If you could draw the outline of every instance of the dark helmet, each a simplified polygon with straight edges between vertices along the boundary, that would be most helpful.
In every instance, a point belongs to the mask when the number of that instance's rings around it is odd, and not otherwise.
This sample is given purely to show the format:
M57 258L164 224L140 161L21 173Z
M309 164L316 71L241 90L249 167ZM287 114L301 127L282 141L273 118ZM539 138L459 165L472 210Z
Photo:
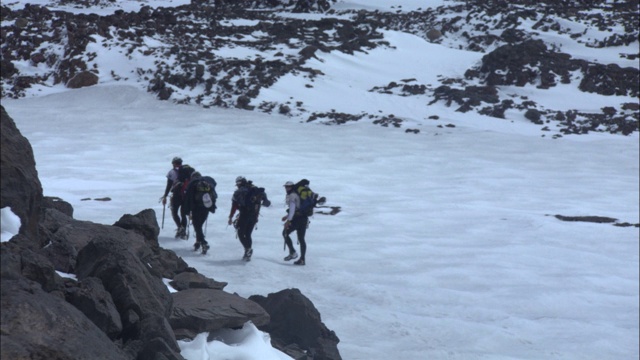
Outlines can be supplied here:
M172 160L172 164L182 165L182 161L183 162L181 158L179 157L174 157Z
M236 185L243 185L247 183L247 182L246 178L242 176L238 176L236 179Z

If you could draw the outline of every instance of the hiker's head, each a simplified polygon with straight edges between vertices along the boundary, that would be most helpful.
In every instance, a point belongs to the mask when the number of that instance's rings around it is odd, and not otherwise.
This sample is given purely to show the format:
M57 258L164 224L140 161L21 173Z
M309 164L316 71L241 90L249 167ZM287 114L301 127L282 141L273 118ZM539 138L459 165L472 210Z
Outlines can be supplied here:
M242 176L238 176L235 181L237 186L242 186L246 184L247 182L246 178L245 178Z
M172 160L172 164L174 167L178 167L182 165L182 159L179 157L174 157Z
M191 175L191 179L201 178L201 174L197 171L194 171Z
M294 185L295 184L291 181L287 181L283 186L285 187L285 189L287 192L288 193L293 189Z

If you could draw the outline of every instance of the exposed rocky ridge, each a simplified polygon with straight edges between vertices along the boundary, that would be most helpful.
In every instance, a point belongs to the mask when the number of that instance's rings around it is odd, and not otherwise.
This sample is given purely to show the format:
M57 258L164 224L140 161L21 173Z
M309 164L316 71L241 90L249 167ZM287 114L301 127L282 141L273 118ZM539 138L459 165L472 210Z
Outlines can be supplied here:
M391 84L380 84L370 90L394 96L417 96L425 99L425 105L440 102L454 106L461 112L471 111L502 119L506 110L519 111L544 131L555 125L565 134L582 134L594 131L627 134L638 130L640 115L638 103L625 103L593 113L542 108L532 100L519 98L496 91L496 87L507 85L545 89L575 81L581 91L607 95L623 95L638 97L639 67L621 68L614 64L598 64L572 58L554 44L545 44L536 37L542 33L568 34L577 44L595 48L624 45L638 41L637 1L614 2L585 0L567 3L528 1L468 1L420 11L390 13L359 11L336 12L330 9L331 1L228 1L194 1L189 5L173 8L142 8L138 13L118 11L108 16L73 14L36 6L27 6L21 10L2 9L2 97L22 97L31 86L63 84L69 87L91 86L102 75L117 79L134 79L161 99L182 103L195 103L203 106L231 107L299 116L311 121L327 118L328 114L309 112L301 102L254 103L258 94L286 74L303 74L311 80L324 74L305 63L318 52L340 51L349 54L389 45L384 39L381 29L405 31L446 46L485 53L481 65L467 71L464 78L454 79L442 78L439 84L406 83L402 78ZM100 74L94 49L99 46L131 56L143 55L155 61L152 67L135 64L136 72ZM402 126L403 120L391 114L333 114L328 124L367 119L385 126ZM249 60L222 57L217 49L244 47L264 53ZM275 10L298 12L323 12L342 16L315 20L306 20L279 16ZM21 74L18 62L37 64L45 70L36 74ZM603 39L594 39L585 34L590 27L612 33ZM563 19L575 21L585 27L581 33L563 26ZM65 0L64 4L75 4L79 7L100 6L94 2ZM639 54L620 54L621 58L637 59ZM234 25L235 19L244 19L241 25ZM479 92L493 95L480 97Z
M8 207L21 218L20 232L8 241L0 243L1 333L0 357L10 359L182 359L177 340L194 338L199 333L243 326L249 320L257 326L266 326L272 321L279 321L280 314L272 316L256 302L223 291L226 284L200 274L172 251L161 248L158 242L159 228L154 210L148 209L134 215L124 214L113 226L72 219L72 206L58 198L43 197L30 144L20 133L4 108L0 106L2 180L0 189L2 208ZM272 335L274 343L298 350L296 359L306 359L306 352L331 355L314 357L314 359L339 359L336 336L327 330L326 335L330 341L323 341L316 336L299 338L296 343ZM309 327L323 327L319 316L307 319ZM167 279L176 292L170 292L162 279ZM312 303L307 300L308 311L316 311ZM74 274L73 279L63 274ZM283 290L285 294L294 290Z

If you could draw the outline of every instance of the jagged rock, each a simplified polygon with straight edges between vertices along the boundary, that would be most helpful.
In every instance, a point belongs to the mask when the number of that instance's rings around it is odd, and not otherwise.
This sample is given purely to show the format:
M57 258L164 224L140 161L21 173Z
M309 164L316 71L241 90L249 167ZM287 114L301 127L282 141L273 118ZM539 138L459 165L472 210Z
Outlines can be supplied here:
M42 255L32 251L29 249L21 249L20 254L21 268L21 272L24 277L37 283L41 286L44 291L51 292L62 289L63 287L62 279L57 274L53 265L47 258Z
M57 197L44 196L43 199L42 206L43 210L48 208L55 209L61 212L67 216L72 218L74 209L71 204Z
M143 236L148 243L154 247L159 247L158 240L158 236L160 232L160 229L158 225L155 211L152 209L146 209L135 215L126 214L121 217L114 225L128 230L132 230L137 233Z
M88 277L78 283L70 279L64 293L67 301L79 310L111 339L114 340L118 338L123 328L120 316L114 304L111 296L105 289L102 283L99 279L92 277Z
M9 207L20 218L21 224L19 232L28 238L29 242L24 241L22 245L37 249L44 245L38 241L38 233L40 214L40 209L42 201L42 187L35 166L35 162L32 148L28 141L17 128L12 118L8 115L3 106L0 106L0 174L0 208Z
M155 359L163 357L167 359L184 359L180 354L180 349L172 334L174 334L167 318L163 316L153 315L146 318L141 321L141 328L140 339L144 345L138 356L139 359Z
M173 293L173 309L169 320L177 339L193 339L200 333L213 331L225 328L241 327L246 321L252 321L257 327L269 323L269 315L264 309L254 302L220 290L210 289L189 289Z
M74 220L55 210L49 209L45 211L45 223L47 227L51 232L50 243L48 252L57 253L58 259L57 264L61 267L55 267L60 271L75 273L77 254L89 243L94 239L105 238L118 238L122 239L129 244L129 250L134 252L141 258L153 258L153 253L150 247L145 244L143 237L135 232L116 227L85 221Z
M271 320L267 325L257 327L262 331L266 332L271 335L273 346L286 353L288 347L294 344L307 351L308 357L317 360L337 360L341 359L337 346L339 339L334 332L330 330L322 323L320 314L311 301L298 290L294 288L270 294L266 297L258 295L249 296L249 299L260 305L269 313Z
M161 334L163 339L168 343L176 340L174 334L165 330L145 327L145 320L154 316L166 317L170 314L173 300L167 288L159 277L152 275L147 264L140 260L140 255L144 252L145 242L141 235L136 234L130 238L100 236L94 239L78 253L76 272L78 279L82 280L88 277L95 277L101 280L105 288L109 292L118 311L121 315L123 328L122 338L125 343L140 340L144 334L150 331L155 331ZM134 234L132 232L113 227L120 230Z
M169 283L173 288L179 291L190 289L204 288L211 289L223 290L227 283L225 282L219 282L209 278L201 274L192 272L185 271L176 275Z
M23 360L34 359L98 359L129 360L132 359L115 344L97 327L78 310L62 298L48 293L42 290L39 284L25 279L7 279L3 276L0 281L1 305L2 309L0 313L2 328L0 354L1 359Z

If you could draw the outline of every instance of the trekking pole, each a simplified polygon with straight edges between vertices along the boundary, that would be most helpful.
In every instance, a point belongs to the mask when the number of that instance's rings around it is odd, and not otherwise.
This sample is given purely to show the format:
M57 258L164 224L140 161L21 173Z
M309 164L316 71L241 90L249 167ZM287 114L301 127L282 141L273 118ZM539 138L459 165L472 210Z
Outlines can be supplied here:
M167 204L163 205L163 211L162 220L162 224L161 229L163 229L165 217L166 205Z
M205 220L205 225L204 234L206 237L207 232L208 218Z
M162 222L161 229L163 229L165 216L166 204L165 202L163 205L163 209ZM161 196L159 202L162 202L164 198L164 195L162 198Z
M186 236L187 240L189 240L190 232L190 228L192 220L191 221L191 216L188 217L188 222L186 232Z

